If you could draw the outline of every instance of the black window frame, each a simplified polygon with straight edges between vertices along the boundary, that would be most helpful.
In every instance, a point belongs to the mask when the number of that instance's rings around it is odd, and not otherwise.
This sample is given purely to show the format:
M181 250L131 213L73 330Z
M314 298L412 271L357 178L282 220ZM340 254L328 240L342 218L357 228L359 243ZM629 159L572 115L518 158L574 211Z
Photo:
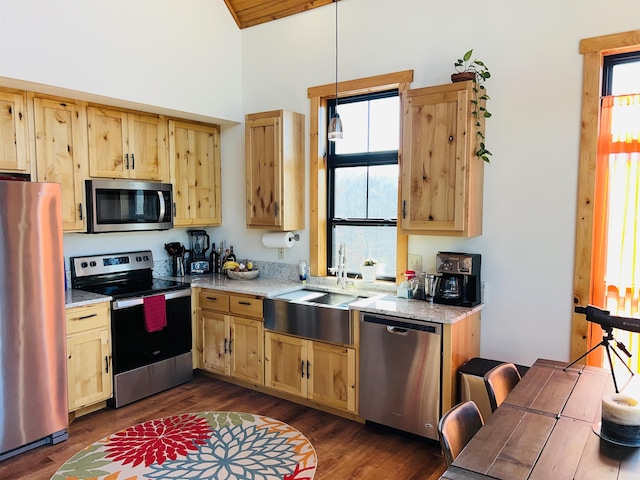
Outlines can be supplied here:
M635 63L640 62L640 51L634 51L625 53L605 56L603 60L602 75L602 96L607 96L611 95L613 80L613 70L614 66L629 63Z
M339 225L358 226L392 226L398 229L397 214L395 219L376 218L372 219L353 219L335 218L334 192L335 188L335 180L334 169L342 167L372 166L381 165L398 165L399 150L368 153L344 154L336 155L335 150L335 141L327 141L327 200L327 226L326 230L327 252L327 275L331 275L330 268L334 266L333 251L333 235L334 227ZM333 99L328 100L327 106L328 110L327 125L336 110L336 106L370 100L393 97L400 97L398 88L379 92L364 94L341 98L337 101ZM395 281L396 277L386 276L377 276L381 280ZM353 277L360 272L347 272L348 276Z

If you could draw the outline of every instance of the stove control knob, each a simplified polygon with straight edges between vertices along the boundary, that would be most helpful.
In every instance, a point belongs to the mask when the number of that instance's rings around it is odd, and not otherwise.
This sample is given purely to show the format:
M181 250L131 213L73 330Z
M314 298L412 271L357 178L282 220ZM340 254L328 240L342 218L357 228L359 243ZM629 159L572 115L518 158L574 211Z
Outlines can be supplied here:
M142 261L142 259L139 255L138 257L137 255L136 260L138 262Z
M149 257L145 255L144 258L143 256L144 261L148 261L149 259Z
M81 265L82 268L86 268L88 267L88 263L86 262L82 262Z
M91 267L96 267L97 265L98 264L94 261L91 261L90 264Z

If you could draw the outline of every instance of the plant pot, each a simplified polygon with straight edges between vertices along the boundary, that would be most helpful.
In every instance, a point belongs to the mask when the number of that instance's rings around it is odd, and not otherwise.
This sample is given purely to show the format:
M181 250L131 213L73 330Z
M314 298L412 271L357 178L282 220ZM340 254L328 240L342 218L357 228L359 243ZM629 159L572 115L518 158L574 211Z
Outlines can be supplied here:
M371 283L375 281L377 269L377 265L362 265L361 268L362 278L364 282L366 282Z
M459 73L455 73L451 75L451 79L454 83L466 81L475 79L475 73L473 72L461 72Z

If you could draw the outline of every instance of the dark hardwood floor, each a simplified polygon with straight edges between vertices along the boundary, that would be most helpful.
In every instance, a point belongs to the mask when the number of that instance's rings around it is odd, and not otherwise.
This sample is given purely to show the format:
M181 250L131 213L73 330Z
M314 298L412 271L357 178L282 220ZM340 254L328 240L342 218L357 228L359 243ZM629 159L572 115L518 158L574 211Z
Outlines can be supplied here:
M112 433L142 421L181 413L205 411L240 411L270 416L292 425L304 434L312 443L319 458L315 480L376 479L406 479L437 480L446 468L437 442L408 435L387 429L362 424L205 376L196 375L192 382L117 409L106 409L76 419L69 427L69 439L57 445L47 445L0 462L0 479L48 480L64 462L87 445Z

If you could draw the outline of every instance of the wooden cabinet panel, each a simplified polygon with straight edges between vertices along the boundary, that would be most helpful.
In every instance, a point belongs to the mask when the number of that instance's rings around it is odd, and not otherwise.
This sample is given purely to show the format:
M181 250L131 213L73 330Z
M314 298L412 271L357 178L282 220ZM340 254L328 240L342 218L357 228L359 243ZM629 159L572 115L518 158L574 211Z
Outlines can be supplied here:
M472 82L463 82L446 85L412 90L404 97L403 141L403 155L400 162L401 174L401 229L408 234L428 234L470 237L482 234L482 192L484 161L474 155L474 134L476 130L474 117L470 113L470 101L472 97Z
M239 317L232 317L230 328L230 333L231 343L230 347L231 363L231 371L230 373L233 377L242 379L254 383L264 385L263 348L263 342L264 334L262 321L247 319Z
M71 308L66 309L67 355L68 402L69 412L73 412L85 407L104 401L112 396L110 317L110 306L108 302Z
M106 329L97 329L80 334L69 336L67 340L68 372L68 388L69 410L71 412L83 407L105 400L111 396L112 389L110 367L111 367L109 333Z
M218 225L222 224L221 211L221 168L220 145L220 131L218 126L170 120L169 125L169 148L171 179L174 187L175 216L173 225L203 226Z
M263 300L259 297L254 297L231 295L229 301L229 309L232 314L259 318L263 318Z
M206 370L225 375L229 375L230 371L229 363L227 358L229 346L229 322L228 317L222 314L202 311L200 315L202 328L202 368Z
M308 397L322 404L354 412L356 408L355 401L356 382L355 375L355 349L337 346L312 341L312 346L308 351L308 363L307 368L310 372L308 391Z
M353 349L271 332L265 332L265 385L281 391L310 399L324 405L351 412L356 412L356 355Z
M199 307L203 309L208 309L221 312L229 312L229 295L224 293L220 293L214 290L209 290L205 289L200 291L198 298L199 303Z
M34 97L34 104L37 180L43 182L56 182L62 185L62 218L64 231L85 231L84 180L87 174L86 137L84 129L86 124L86 119L82 107L69 100Z
M26 96L24 92L0 91L0 171L22 173L30 173L30 167L27 142L28 135L27 133Z
M247 191L246 221L248 227L278 230L299 230L304 228L304 115L283 110L246 115L245 132L246 181Z
M90 177L113 178L125 178L163 181L167 179L168 166L166 160L166 130L163 117L150 115L143 115L120 110L97 106L89 106L87 110L88 124L89 170Z
M303 370L307 359L307 341L296 337L269 332L265 332L265 385L290 394L307 397L307 381L305 376L307 370Z

